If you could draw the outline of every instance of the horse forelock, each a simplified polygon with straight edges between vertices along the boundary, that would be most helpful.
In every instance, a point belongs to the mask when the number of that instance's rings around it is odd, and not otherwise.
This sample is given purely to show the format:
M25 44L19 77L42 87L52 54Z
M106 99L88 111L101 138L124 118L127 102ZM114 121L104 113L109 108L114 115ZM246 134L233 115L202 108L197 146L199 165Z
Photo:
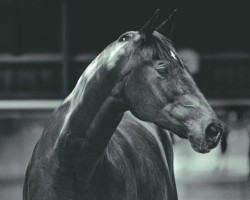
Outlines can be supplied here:
M184 67L182 61L180 57L173 46L174 46L171 40L162 35L157 32L153 32L155 33L151 36L153 37L151 44L150 42L150 48L152 49L153 53L153 59L160 60L162 60L166 59L171 63L174 65L177 65L181 67L182 68Z

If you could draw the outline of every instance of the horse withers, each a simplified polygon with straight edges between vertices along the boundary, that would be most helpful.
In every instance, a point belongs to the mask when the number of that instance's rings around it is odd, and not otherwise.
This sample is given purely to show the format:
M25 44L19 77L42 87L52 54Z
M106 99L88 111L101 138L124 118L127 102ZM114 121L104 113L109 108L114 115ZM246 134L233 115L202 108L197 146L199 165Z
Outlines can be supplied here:
M173 167L173 152L167 129L183 138L187 138L196 152L207 153L218 144L221 135L225 132L224 127L197 87L188 71L168 38L171 33L175 16L175 12L159 26L157 26L158 10L149 21L138 31L127 32L122 35L95 58L82 75L73 91L52 114L42 135L35 147L32 157L27 169L24 186L24 200L31 200L95 200L101 199L114 200L124 199L129 200L177 200L177 195Z

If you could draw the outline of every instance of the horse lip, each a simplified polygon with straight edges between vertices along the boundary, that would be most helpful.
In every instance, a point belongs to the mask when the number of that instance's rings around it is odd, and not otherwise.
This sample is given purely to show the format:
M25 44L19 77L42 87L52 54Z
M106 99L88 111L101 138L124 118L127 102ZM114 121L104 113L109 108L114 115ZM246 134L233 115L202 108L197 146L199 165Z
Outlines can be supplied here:
M209 153L211 149L209 149L205 148L200 145L198 145L196 141L194 144L194 141L190 141L192 147L196 152L204 154L205 153Z
M210 151L210 149L200 149L199 153L205 154L203 153L209 153Z
M206 148L203 146L199 146L195 149L193 150L197 151L199 153L205 154L203 153L209 153L211 149Z
M205 139L203 142L199 143L199 142L195 140L195 138L190 135L189 134L188 138L190 142L192 147L196 152L204 154L204 153L208 153L210 152L212 148L211 149L206 147L205 148L204 142L205 144Z

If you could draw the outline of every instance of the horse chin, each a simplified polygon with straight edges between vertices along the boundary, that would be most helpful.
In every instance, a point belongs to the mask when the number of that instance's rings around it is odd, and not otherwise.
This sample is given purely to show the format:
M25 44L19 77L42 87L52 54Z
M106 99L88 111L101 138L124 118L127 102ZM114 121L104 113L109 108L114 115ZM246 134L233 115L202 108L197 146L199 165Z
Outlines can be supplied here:
M201 146L196 145L191 142L191 145L194 150L195 151L199 153L206 154L204 153L208 153L212 150L211 149L207 149Z
M154 123L161 128L162 128L173 133L183 139L188 139L187 133L186 129L182 128L182 126L166 126L165 124L161 124L156 122Z
M189 140L193 149L197 152L200 153L208 153L218 145L219 141L219 139L218 139L214 141L207 141L207 140L205 137L202 141L202 139L198 140L194 138L190 137L188 137Z

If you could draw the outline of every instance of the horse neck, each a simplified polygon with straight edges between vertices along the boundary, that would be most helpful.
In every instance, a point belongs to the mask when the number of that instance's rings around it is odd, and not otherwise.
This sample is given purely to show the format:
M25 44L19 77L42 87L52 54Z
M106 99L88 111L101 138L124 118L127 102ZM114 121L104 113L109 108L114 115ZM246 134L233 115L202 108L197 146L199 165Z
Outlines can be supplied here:
M118 77L114 75L114 71L107 70L104 63L99 63L97 58L85 71L79 80L74 90L64 102L63 105L67 105L68 107L63 123L63 125L56 142L55 147L64 158L65 153L69 148L72 153L69 157L70 158L78 160L77 155L83 160L92 160L86 167L86 163L82 163L86 171L88 169L93 169L93 167L104 151L111 137L122 118L124 111L122 108L122 104L119 98L115 97L114 90L118 92L121 85ZM69 163L76 163L72 159Z

